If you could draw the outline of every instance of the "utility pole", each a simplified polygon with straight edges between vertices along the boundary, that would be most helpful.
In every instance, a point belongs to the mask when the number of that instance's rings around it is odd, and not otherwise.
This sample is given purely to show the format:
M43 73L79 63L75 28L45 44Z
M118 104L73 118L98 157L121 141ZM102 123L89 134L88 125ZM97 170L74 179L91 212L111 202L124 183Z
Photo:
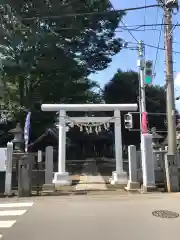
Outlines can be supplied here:
M166 74L166 95L167 115L168 135L168 153L174 155L176 154L176 122L175 109L174 88L173 69L173 65L172 44L172 9L165 7L164 8L164 21L165 27L164 31L165 39L165 54Z
M140 83L139 100L140 117L140 130L142 130L141 125L142 127L142 121L141 123L142 117L142 112L146 112L146 103L145 92L144 75L145 77L144 70L145 65L144 54L144 45L143 41L139 41L138 44L138 54L139 60L138 58L137 64L139 68L139 79ZM141 131L140 132L141 134Z
M176 151L177 147L176 142L176 125L175 106L174 89L173 68L172 37L173 33L172 18L172 10L175 4L176 8L178 6L178 2L175 0L164 0L164 22L165 26L164 30L165 52L166 76L166 99L167 115L168 137L168 152L166 156L165 157L165 163L166 183L168 192L175 192L179 191L179 177L176 158Z
M145 192L154 191L155 189L154 165L152 147L152 135L148 133L146 121L147 121L146 116L146 107L145 86L145 80L147 77L145 78L145 72L147 72L145 58L145 49L143 41L139 41L138 46L139 59L138 60L139 71L140 79L140 120L141 140L141 153L142 169L143 177L142 175L143 180L142 191ZM148 81L149 83L149 79L148 77Z

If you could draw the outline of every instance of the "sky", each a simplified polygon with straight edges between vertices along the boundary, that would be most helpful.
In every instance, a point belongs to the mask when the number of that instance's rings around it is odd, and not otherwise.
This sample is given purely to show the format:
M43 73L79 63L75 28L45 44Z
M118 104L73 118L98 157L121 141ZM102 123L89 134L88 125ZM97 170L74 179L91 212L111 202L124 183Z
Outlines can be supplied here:
M128 49L122 49L117 55L113 56L112 61L108 68L95 74L91 75L91 78L99 83L101 88L112 78L119 68L124 71L132 69L130 70L138 71L137 62L137 51ZM161 8L156 7L152 8L133 11L129 11L122 19L126 26L136 25L143 24L151 24L162 23L163 11ZM165 65L164 50L158 50L155 48L145 46L145 56L146 60L152 60L155 67L155 72L156 76L153 80L153 84L164 86L165 74L164 76ZM144 31L130 31L133 35L138 41L143 40L145 44L156 46L163 48L164 46L164 31L161 31L161 26L155 27L147 27L139 28ZM174 69L174 78L178 72L180 72L180 39L177 38L180 36L180 27L176 27L173 32L173 50L179 52L173 54ZM156 0L137 0L129 1L111 0L112 3L115 9L121 9L140 6L148 5L157 4ZM131 35L127 30L123 30L118 27L118 31L122 30L122 32L117 32L116 35L124 40L128 42L136 43L135 39ZM173 23L177 24L180 19L180 13L173 16ZM180 86L175 86L175 95L180 97ZM176 106L180 111L180 100L176 102ZM128 46L135 46L135 44L132 44ZM119 26L123 26L121 23ZM150 30L147 29L150 28Z

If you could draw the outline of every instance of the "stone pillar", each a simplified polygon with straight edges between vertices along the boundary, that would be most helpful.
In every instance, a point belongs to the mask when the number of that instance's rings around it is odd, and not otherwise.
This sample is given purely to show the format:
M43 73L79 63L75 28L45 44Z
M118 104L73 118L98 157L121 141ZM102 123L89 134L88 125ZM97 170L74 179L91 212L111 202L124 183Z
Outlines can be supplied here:
M154 160L152 142L152 135L150 134L142 134L141 139L141 147L142 165L143 183L143 192L147 192L154 191L155 189L155 177Z
M177 155L166 154L165 157L165 169L166 177L167 191L170 192L179 192L179 175L177 163Z
M124 188L127 189L125 190L132 191L140 189L140 183L138 182L137 175L137 168L136 151L136 146L132 145L131 145L129 146L128 147L128 154L129 170L129 178L128 182L127 187Z
M65 120L66 112L63 110L61 110L59 114L59 142L58 151L59 149L58 156L58 171L59 173L63 173L64 175L65 171L65 165L66 151L65 153L66 149L66 131Z
M12 193L12 164L13 148L13 144L12 142L8 142L7 145L6 160L6 166L5 181L5 194L6 196L10 196Z
M21 157L19 161L18 176L18 197L27 197L31 196L32 186L32 164L34 161L35 156L28 154L23 154L25 155Z
M53 176L53 148L52 146L48 146L47 148L46 146L45 153L45 184L43 186L43 191L49 192L54 191L54 184L52 184Z
M65 171L65 163L66 153L65 155L66 149L66 127L65 118L66 114L65 110L60 110L59 115L59 137L58 154L58 173L57 171L54 175L53 183L55 184L55 188L57 189L62 185L70 185L71 182L70 181L69 173Z
M123 186L121 187L125 187L127 183L127 173L123 171L123 162L122 145L122 139L121 122L121 115L119 110L115 110L114 112L115 122L115 151L116 167L116 171L112 173L112 177L111 182L113 184L119 184Z

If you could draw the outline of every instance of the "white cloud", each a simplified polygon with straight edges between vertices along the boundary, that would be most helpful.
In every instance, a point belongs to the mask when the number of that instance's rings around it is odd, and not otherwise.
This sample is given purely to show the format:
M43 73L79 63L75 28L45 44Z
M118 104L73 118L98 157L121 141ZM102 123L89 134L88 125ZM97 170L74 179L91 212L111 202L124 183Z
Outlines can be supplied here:
M178 111L180 112L180 100L176 100L175 102L175 106Z
M175 76L175 81L174 79L175 86L176 86L180 87L180 72L178 72Z

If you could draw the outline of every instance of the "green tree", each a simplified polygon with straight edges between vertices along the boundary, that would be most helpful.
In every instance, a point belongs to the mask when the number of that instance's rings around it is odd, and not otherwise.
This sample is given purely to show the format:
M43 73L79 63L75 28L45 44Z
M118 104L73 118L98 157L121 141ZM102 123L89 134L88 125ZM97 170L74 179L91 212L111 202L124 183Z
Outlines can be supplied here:
M115 30L123 14L119 14L112 12L107 13L112 7L108 0L88 0L84 1L80 0L68 0L60 2L56 0L42 0L38 1L34 0L29 1L19 0L18 1L6 0L10 7L5 11L8 12L8 16L15 15L15 22L13 25L13 33L16 32L25 36L26 42L32 41L32 39L38 40L38 49L34 45L34 50L41 50L41 48L48 49L46 45L55 45L57 51L58 50L59 57L62 61L62 56L69 56L74 59L76 59L79 65L84 67L89 72L106 68L111 60L111 56L120 51L121 44L121 40L114 37ZM97 14L97 12L101 13L103 14Z
M50 1L25 1L21 0L17 1L8 0L9 5L5 5L2 9L1 14L1 24L2 34L6 37L2 38L2 44L11 49L11 56L14 60L17 67L27 74L30 70L44 72L46 74L51 71L60 71L63 77L65 70L69 72L72 77L71 70L77 70L86 75L97 70L102 70L107 67L113 55L120 51L121 45L121 39L115 38L115 30L123 14L118 14L114 12L106 13L111 9L111 5L108 0L94 0L84 1L78 0L74 1L68 0L64 2L60 3L56 0ZM92 12L100 12L103 14L92 14ZM4 26L7 28L4 33Z
M133 71L129 71L125 72L118 70L118 71L109 82L105 85L103 95L104 99L106 103L138 103L139 91L139 80L138 73ZM157 86L146 86L146 104L147 112L152 113L166 113L166 101L164 88ZM165 122L166 116L160 115L148 115L148 123L150 131L152 127L156 127L157 130L166 130L164 122ZM130 132L124 128L123 124L122 124L123 134L123 140L125 145L134 144L139 144L140 140L140 133L135 131ZM140 121L139 114L133 114L134 129L140 129ZM122 123L125 121L122 114Z
M7 0L5 5L0 5L0 32L1 36L0 43L7 52L2 52L3 56L3 75L1 79L4 83L6 91L4 102L15 114L19 108L17 119L22 111L27 109L40 111L39 107L41 103L47 102L51 103L58 102L92 102L97 101L98 94L95 94L92 89L95 83L88 80L87 76L92 72L98 70L102 70L107 67L113 55L120 51L121 47L121 39L114 38L115 30L123 14L111 13L105 13L111 9L111 6L107 0L90 0L84 1L78 0L74 1L70 0L60 2L56 0L48 1L37 1L33 0L29 1L20 0L16 1ZM83 79L85 83L78 84L79 79ZM100 12L103 14L92 14L92 12Z

